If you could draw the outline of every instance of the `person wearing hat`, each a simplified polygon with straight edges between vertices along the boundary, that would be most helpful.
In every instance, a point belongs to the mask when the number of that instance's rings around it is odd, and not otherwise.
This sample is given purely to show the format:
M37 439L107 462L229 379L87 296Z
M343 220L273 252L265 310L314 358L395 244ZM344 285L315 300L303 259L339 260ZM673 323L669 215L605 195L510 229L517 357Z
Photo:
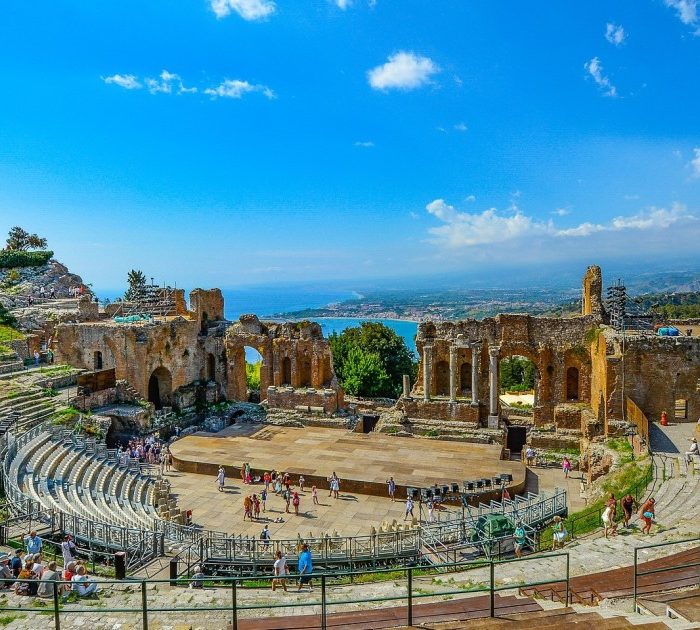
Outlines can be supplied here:
M699 454L697 438L693 437L688 439L691 443L690 450L685 452L686 459L688 463L692 463L691 462L694 456Z
M0 589L5 589L10 588L14 580L14 575L10 567L10 563L11 559L9 555L3 552L4 553L0 553L0 579L3 580L0 584Z

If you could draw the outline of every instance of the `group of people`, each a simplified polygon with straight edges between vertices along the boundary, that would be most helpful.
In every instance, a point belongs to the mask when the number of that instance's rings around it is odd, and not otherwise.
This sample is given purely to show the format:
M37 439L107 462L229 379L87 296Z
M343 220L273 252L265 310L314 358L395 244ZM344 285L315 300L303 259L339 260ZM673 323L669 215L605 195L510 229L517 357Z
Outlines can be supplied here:
M172 464L172 455L167 444L163 444L155 435L150 435L143 438L134 438L130 440L126 446L120 446L117 453L120 462L124 461L128 458L136 459L140 462L159 465L161 475L166 471L170 471Z
M70 535L66 535L61 545L63 560L63 572L58 566L56 561L45 562L42 554L43 542L36 531L31 531L24 539L26 549L17 549L13 557L6 553L0 553L0 589L13 589L17 595L50 598L54 596L54 582L63 582L57 586L63 594L76 593L80 598L96 594L98 590L97 583L88 577L86 566L76 556L77 549Z

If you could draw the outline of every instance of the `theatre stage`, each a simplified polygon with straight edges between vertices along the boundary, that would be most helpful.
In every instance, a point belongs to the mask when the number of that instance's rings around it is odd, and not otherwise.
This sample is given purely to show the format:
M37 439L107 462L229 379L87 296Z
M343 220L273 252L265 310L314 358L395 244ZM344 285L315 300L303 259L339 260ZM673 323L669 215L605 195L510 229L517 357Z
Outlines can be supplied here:
M341 492L386 496L386 480L392 475L397 483L397 497L405 497L406 486L427 487L455 482L461 484L465 481L510 472L514 480L507 486L511 494L523 491L525 480L525 467L519 462L500 460L501 446L488 445L420 438L404 438L377 433L361 434L339 429L312 427L300 428L269 426L234 425L217 434L199 433L178 440L170 446L176 470L215 476L219 465L224 465L228 477L240 478L240 468L244 462L249 462L255 476L273 469L289 472L295 485L299 474L303 474L307 485L327 489L327 478L335 471L341 481Z

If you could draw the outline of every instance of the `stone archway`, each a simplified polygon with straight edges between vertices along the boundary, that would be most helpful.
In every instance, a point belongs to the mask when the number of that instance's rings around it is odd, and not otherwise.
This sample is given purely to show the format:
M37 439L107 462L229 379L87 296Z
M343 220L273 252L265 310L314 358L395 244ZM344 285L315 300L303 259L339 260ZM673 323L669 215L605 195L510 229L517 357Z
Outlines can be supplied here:
M450 396L450 372L449 363L445 361L438 361L435 365L435 396Z
M292 386L292 365L290 357L285 356L282 360L281 372L282 380L282 385Z
M579 400L579 392L580 388L579 383L579 369L575 367L568 367L566 374L566 399L569 401L575 401Z
M170 372L167 368L160 366L153 371L149 379L148 386L148 398L149 402L153 403L156 409L160 409L164 406L168 406L171 402L172 388L172 377Z

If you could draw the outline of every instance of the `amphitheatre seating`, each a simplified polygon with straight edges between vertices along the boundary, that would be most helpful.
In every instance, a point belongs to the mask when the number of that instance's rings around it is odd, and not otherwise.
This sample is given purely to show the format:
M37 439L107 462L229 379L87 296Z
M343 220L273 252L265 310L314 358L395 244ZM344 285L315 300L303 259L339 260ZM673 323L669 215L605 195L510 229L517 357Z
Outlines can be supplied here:
M136 529L152 529L155 512L148 501L153 482L135 471L134 465L120 467L105 460L106 451L101 450L99 455L94 441L80 439L61 433L59 442L52 440L50 432L44 432L28 443L18 452L11 465L10 473L24 492L47 508L56 508L68 514L89 518L115 525ZM57 430L52 437L59 437Z

